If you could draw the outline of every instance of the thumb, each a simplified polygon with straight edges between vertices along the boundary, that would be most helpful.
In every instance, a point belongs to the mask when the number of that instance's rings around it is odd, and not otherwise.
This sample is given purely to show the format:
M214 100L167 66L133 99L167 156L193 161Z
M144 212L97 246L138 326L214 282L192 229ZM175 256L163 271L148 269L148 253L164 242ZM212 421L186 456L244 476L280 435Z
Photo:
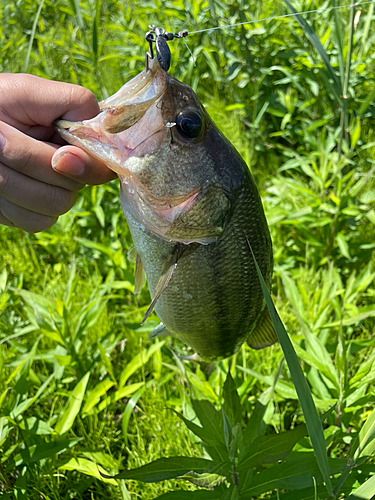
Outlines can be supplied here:
M116 177L116 174L109 169L105 164L89 155L80 148L73 146L63 146L54 153L51 163L53 169L58 173L82 183L93 185L102 184L108 182Z

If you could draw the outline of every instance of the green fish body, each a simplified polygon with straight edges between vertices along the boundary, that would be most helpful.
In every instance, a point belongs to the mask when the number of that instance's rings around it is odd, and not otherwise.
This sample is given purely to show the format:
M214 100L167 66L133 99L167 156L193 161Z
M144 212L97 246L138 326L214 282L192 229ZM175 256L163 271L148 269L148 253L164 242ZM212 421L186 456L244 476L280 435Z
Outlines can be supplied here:
M59 121L56 128L66 140L105 162L120 178L122 207L133 238L136 264L136 289L141 288L144 269L153 300L146 317L154 309L162 323L151 336L174 336L193 348L203 359L212 360L231 356L246 340L253 348L262 348L274 343L277 339L268 315L249 244L269 288L271 283L273 262L271 240L259 193L247 166L235 149L216 127L191 89L160 68L157 59L152 59L149 68L129 82L113 96L102 102L100 114L91 120L80 122Z

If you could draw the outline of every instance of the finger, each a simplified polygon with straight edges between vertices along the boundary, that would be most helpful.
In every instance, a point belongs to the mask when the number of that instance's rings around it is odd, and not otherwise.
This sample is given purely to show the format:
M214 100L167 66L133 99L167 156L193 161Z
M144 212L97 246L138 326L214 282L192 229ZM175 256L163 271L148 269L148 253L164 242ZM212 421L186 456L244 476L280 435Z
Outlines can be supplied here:
M57 221L57 217L53 217L39 214L16 205L0 196L0 223L5 225L18 227L28 232L33 233L39 232L48 229Z
M52 166L55 171L83 183L92 185L103 184L117 177L115 173L108 168L104 163L92 157L78 147L72 146L64 146L56 151L52 159Z
M77 191L83 187L82 182L72 180L60 175L51 168L51 159L58 146L36 140L24 134L10 125L0 122L0 140L2 135L4 139L1 149L1 140L0 143L0 161L12 169L22 173L27 176L51 185L56 186L72 191Z
M16 205L43 215L56 217L68 211L74 204L78 193L58 187L49 185L26 176L0 163L0 196Z
M52 125L53 121L60 117L73 121L92 118L99 113L99 105L93 93L81 86L66 83L47 80L32 75L22 74L4 74L0 75L0 102L4 103L0 109L0 119L26 132L34 133L33 137L44 140L51 136L54 132Z

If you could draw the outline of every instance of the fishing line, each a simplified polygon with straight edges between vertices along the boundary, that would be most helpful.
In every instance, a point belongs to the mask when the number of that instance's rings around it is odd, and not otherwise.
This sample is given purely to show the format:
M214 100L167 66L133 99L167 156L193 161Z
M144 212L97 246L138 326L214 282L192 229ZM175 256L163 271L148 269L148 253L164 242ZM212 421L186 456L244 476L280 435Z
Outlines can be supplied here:
M221 26L194 31L189 31L188 33L189 35L194 34L210 31L221 29L226 29L232 27L260 22L290 17L298 15L308 14L312 13L321 12L337 9L357 7L368 4L374 3L373 0L362 2L357 2L353 4L345 5L334 6L305 11L292 13L278 16L272 16L265 18L238 23Z

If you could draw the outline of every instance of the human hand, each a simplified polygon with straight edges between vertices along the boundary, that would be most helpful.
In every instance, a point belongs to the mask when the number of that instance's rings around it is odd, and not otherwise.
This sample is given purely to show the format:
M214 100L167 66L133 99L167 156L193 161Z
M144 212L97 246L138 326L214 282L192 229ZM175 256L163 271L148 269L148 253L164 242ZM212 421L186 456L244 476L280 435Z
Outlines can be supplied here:
M27 74L0 74L0 224L17 227L29 232L37 232L50 228L56 221L58 216L68 211L74 204L79 190L86 184L101 184L115 178L115 174L107 168L105 164L93 158L79 148L70 145L61 147L64 142L55 131L52 123L59 118L75 121L92 118L99 113L98 102L90 91L80 86L47 80Z

